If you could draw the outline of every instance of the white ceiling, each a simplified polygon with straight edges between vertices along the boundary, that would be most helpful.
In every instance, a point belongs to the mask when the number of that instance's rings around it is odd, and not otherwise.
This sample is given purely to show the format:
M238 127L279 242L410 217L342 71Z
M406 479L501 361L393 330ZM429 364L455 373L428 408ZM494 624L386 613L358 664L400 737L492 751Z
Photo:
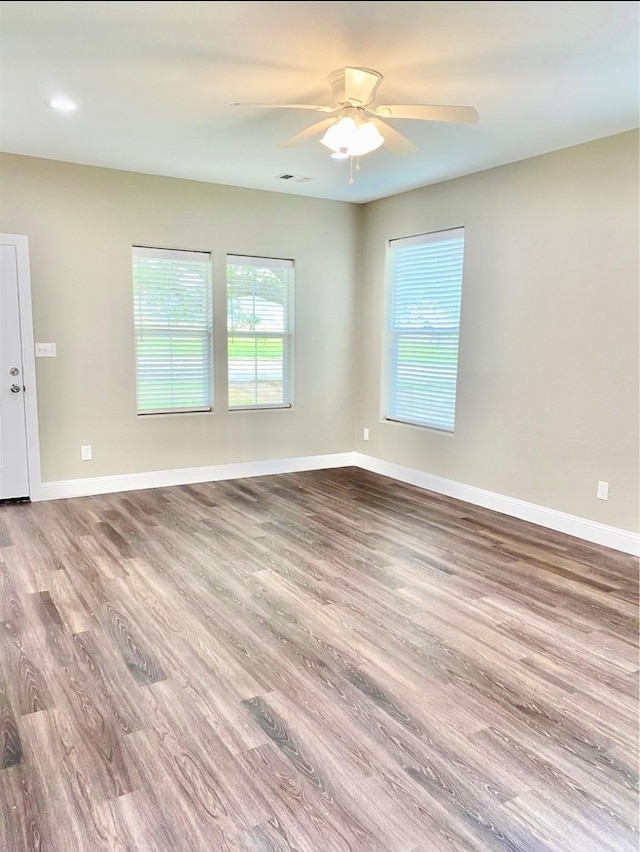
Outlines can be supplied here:
M632 2L383 2L0 2L0 149L11 152L156 174L361 202L622 131L638 126L638 3ZM399 158L382 149L365 157L353 186L348 184L348 163L333 161L316 139L288 151L276 144L322 117L316 113L294 110L253 111L229 107L232 101L331 103L326 74L345 65L372 67L384 75L378 102L416 102L473 105L481 112L478 126L397 120L393 125L419 146L416 154ZM65 116L54 112L45 102L60 93L79 103L77 112ZM284 172L312 177L308 183L280 182L274 177Z

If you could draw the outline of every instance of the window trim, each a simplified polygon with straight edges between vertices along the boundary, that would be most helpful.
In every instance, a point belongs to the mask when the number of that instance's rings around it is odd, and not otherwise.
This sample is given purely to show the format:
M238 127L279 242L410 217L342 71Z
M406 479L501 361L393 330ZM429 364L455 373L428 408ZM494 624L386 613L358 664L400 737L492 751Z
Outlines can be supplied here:
M212 406L206 407L189 407L170 409L157 409L140 412L138 410L136 417L144 417L164 415L170 416L175 415L197 413L210 413L214 410Z
M214 304L215 298L213 276L214 266L212 249L171 248L152 246L145 244L131 243L131 258L133 302L134 309L133 314L135 404L136 418L151 418L181 416L189 414L215 414L215 358L214 351L215 341L214 337L215 329ZM178 259L186 253L200 255L202 260L208 262L210 267L209 280L209 306L210 314L209 321L209 351L208 394L210 401L209 406L200 406L177 408L163 408L145 411L140 411L138 407L138 365L137 338L135 318L135 287L133 279L133 262L136 256L143 257L153 257L167 260Z
M455 239L462 235L463 239L463 268L461 286L461 291L464 284L464 254L466 247L464 224L431 231L387 240L385 254L385 288L383 304L383 337L380 406L380 422L415 428L444 436L453 437L455 433L458 404L458 395L457 390L460 360L461 319L458 334L458 355L456 367L456 392L454 402L454 425L451 429L409 419L403 419L389 413L392 391L395 381L393 366L392 349L397 336L391 330L391 314L394 292L393 269L393 255L395 249L442 241L442 234L450 235L446 239Z
M232 413L242 411L292 410L294 406L295 390L295 330L296 326L295 309L295 291L296 263L294 258L290 258L259 255L246 255L228 252L225 257L225 310L227 351L226 358L227 386L227 412ZM259 333L243 331L233 333L234 338L254 339L282 339L284 352L286 346L287 357L283 357L283 395L288 401L280 403L231 406L229 398L229 366L228 343L230 335L228 324L229 313L228 308L228 280L227 269L229 264L238 261L237 265L260 267L269 266L275 269L290 269L290 274L287 287L287 332L263 332ZM259 261L268 261L267 265Z

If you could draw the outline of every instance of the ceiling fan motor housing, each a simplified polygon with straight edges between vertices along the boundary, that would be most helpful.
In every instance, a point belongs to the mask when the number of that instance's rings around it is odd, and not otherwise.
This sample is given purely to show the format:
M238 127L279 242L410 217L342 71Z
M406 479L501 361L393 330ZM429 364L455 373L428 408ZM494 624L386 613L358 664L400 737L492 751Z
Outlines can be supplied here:
M377 88L382 79L382 75L375 70L364 68L341 68L329 73L328 80L332 93L334 105L368 106L373 102ZM353 72L350 85L346 85L346 72ZM366 91L366 97L358 98L360 88L364 95Z

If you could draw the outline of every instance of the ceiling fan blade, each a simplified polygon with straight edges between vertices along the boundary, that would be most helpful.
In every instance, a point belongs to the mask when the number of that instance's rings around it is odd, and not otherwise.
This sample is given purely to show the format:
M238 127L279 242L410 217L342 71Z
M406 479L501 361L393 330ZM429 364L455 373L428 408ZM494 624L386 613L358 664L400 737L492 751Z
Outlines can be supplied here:
M372 102L377 88L382 79L382 75L375 71L368 69L353 67L345 67L344 72L344 92L345 100L358 105L366 106Z
M394 154L403 155L414 153L417 149L413 143L385 122L377 119L375 123L383 138L385 146Z
M309 104L279 104L257 103L237 103L231 103L230 106L237 107L262 108L281 109L296 109L313 110L319 112L335 112L341 108L338 106L329 106Z
M372 112L380 117L393 119L398 118L472 124L478 123L479 119L478 111L474 107L462 106L432 105L409 104L407 105L380 105Z
M280 143L279 143L278 147L283 148L289 148L307 140L320 133L336 122L334 118L326 118L310 126L291 137Z

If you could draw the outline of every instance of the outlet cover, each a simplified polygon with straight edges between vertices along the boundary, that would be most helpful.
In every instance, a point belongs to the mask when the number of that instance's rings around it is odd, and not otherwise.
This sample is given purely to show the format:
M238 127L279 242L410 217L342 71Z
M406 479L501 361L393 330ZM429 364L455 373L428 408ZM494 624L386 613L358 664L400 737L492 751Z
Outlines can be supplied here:
M81 445L81 460L88 461L92 460L92 445Z
M609 492L609 482L603 481L598 481L597 488L597 498L601 500L608 500Z
M365 427L363 429L363 440L368 441L369 439L369 428Z

